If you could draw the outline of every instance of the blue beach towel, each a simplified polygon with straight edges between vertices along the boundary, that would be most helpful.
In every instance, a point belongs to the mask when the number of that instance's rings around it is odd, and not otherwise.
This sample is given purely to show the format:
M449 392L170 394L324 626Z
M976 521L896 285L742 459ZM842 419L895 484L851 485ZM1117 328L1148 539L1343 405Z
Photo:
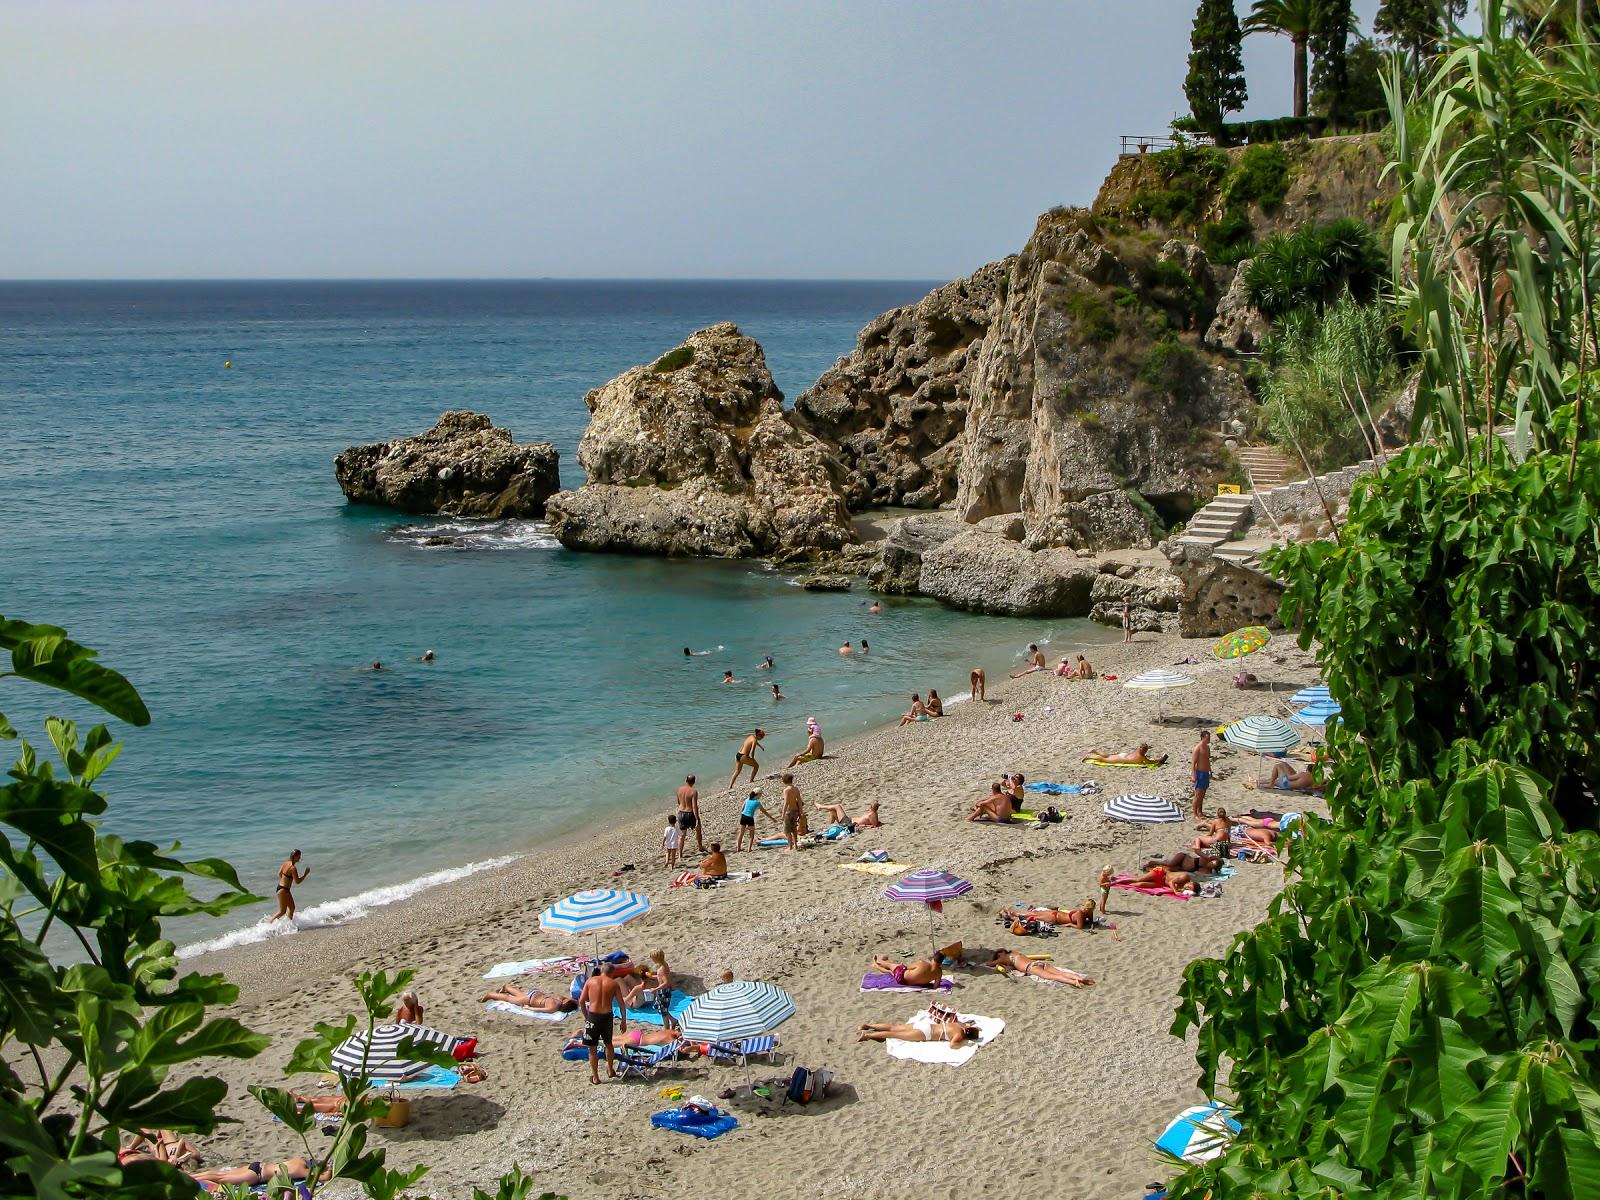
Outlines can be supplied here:
M672 1109L652 1114L650 1120L653 1127L678 1132L705 1139L716 1138L738 1126L737 1118L717 1110L706 1112L694 1112L682 1109Z

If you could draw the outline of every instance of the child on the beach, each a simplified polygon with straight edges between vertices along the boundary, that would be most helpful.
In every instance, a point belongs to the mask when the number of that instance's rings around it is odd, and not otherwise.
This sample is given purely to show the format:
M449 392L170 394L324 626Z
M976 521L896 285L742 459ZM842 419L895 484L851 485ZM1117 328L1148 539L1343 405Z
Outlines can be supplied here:
M663 849L665 864L669 869L678 865L681 842L681 830L677 827L676 812L669 813L661 844Z

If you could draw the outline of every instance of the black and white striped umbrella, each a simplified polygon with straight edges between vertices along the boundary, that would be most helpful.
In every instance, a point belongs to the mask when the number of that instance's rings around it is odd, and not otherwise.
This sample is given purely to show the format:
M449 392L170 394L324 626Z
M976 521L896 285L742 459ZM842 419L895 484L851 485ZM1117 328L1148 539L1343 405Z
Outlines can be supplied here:
M341 1075L383 1082L393 1082L405 1079L427 1068L429 1064L399 1057L401 1043L410 1040L413 1044L435 1046L450 1054L463 1039L426 1026L406 1023L390 1023L376 1026L372 1033L370 1050L366 1031L355 1033L337 1046L331 1056L332 1065Z
M1175 804L1157 795L1131 793L1121 795L1107 801L1103 807L1104 814L1111 818L1140 824L1171 823L1183 821L1183 814Z

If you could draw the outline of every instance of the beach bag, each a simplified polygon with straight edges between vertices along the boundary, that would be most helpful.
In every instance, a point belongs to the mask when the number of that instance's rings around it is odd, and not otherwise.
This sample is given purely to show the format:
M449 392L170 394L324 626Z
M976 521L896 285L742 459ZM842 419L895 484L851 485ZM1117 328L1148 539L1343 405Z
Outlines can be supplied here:
M792 1102L804 1106L814 1099L819 1100L825 1099L832 1077L831 1072L823 1070L798 1067L792 1072L787 1084L784 1098L786 1102Z

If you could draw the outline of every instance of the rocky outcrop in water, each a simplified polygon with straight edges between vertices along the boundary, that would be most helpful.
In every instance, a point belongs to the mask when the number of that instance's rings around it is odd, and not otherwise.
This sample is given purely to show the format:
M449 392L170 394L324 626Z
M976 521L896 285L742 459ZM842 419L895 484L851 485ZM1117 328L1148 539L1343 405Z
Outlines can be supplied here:
M591 416L577 455L590 480L583 487L551 497L547 515L554 535L569 548L720 557L770 556L785 561L837 550L856 539L837 479L839 468L828 446L798 425L784 409L759 345L727 322L697 332L652 364L633 368L584 397Z
M489 416L464 410L445 412L431 430L414 437L350 447L335 458L335 477L345 496L352 502L387 506L412 514L440 513L487 518L543 517L548 497L560 489L558 451L549 443L516 444L509 429L494 427Z
M842 488L853 510L873 506L936 507L955 498L960 434L964 426L970 397L969 366L987 330L992 306L1010 273L1011 259L986 265L972 275L936 289L920 301L883 314L861 329L854 352L839 361L794 402L796 423L834 447L844 472Z

